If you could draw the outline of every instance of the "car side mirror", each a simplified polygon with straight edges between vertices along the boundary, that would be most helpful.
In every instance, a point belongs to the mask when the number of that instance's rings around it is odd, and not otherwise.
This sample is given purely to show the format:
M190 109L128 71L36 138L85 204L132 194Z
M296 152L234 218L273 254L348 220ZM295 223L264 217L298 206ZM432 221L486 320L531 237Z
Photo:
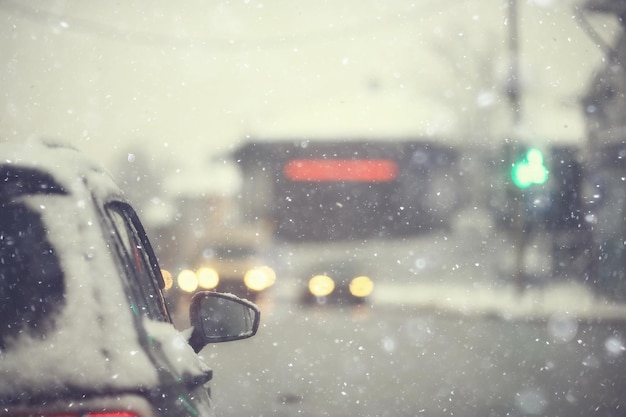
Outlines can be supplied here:
M256 334L260 320L260 310L256 305L249 301L230 294L208 291L196 293L191 300L190 311L190 321L193 328L189 342L196 353L209 344L243 339L251 337Z

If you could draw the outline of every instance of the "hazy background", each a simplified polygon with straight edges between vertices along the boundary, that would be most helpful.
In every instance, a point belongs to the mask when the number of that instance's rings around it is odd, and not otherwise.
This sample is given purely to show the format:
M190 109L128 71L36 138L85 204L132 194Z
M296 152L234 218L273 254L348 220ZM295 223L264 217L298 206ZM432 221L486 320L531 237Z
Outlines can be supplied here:
M227 193L236 182L236 174L218 160L209 165L211 156L221 155L249 138L300 137L314 138L428 136L452 143L496 144L511 133L511 113L504 93L509 65L506 2L502 0L430 0L256 1L160 0L125 2L28 0L24 1L0 1L0 137L4 140L21 140L32 135L67 139L114 171L123 163L142 163L157 166L168 179L162 188L169 192L203 188ZM601 58L601 52L575 21L572 0L520 0L520 63L523 91L522 122L516 134L536 142L583 142L584 130L579 100ZM600 20L596 26L610 39L611 24Z

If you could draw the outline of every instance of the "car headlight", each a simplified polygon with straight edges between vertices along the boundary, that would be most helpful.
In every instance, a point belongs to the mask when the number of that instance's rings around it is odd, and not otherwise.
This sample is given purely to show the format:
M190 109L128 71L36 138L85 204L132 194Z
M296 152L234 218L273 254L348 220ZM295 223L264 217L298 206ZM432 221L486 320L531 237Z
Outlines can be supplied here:
M356 297L360 297L361 298L370 295L374 287L373 282L369 277L365 276L358 276L351 280L349 286L349 290L352 295Z
M272 268L265 266L262 267L254 268L246 272L244 276L244 282L247 287L248 288L254 291L261 291L273 285L275 281L276 277L274 270Z
M326 296L333 292L335 284L332 278L328 276L324 275L316 275L310 279L308 286L310 292L315 296L321 297Z
M194 272L187 269L180 272L177 278L177 284L179 288L183 291L188 292L193 292L197 289L198 285L198 280Z
M207 289L209 290L213 289L218 286L219 280L219 275L215 269L207 267L201 267L196 271L196 275L198 282L198 286L203 289Z
M164 282L164 290L168 290L172 288L173 284L173 279L172 275L168 270L162 269L161 270L161 274L163 278Z

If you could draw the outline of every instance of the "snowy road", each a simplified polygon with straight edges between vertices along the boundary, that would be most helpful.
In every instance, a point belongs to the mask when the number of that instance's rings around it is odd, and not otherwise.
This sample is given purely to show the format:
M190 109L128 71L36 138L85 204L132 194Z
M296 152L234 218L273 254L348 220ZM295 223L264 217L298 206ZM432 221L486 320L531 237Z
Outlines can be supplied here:
M357 307L304 307L297 305L298 280L283 280L267 300L261 301L262 325L257 336L249 340L206 347L202 353L214 370L213 395L219 416L463 416L617 416L626 415L626 308L623 304L609 303L579 283L560 280L535 282L523 295L514 291L513 283L501 274L504 265L510 264L510 250L503 236L477 236L471 228L458 228L454 235L429 235L415 241L402 259L401 247L390 249L400 259L429 260L424 268L411 275L393 274L394 280L378 282L369 305ZM539 242L529 255L529 271L542 271L541 255L543 244ZM384 265L381 250L377 250L378 265Z
M389 305L360 308L303 308L288 304L262 305L264 314L262 327L256 337L247 341L206 347L202 354L214 368L215 378L212 388L218 414L222 416L485 416L584 416L594 414L595 410L624 410L626 386L624 375L626 326L624 322L603 323L578 321L569 317L556 315L546 320L506 320L502 318L444 313L429 309L393 307Z

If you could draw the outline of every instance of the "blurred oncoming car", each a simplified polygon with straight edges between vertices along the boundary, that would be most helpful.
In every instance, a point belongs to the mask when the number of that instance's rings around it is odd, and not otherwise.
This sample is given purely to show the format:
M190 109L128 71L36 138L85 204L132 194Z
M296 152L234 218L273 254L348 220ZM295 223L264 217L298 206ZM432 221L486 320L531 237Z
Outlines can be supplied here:
M261 253L263 242L262 233L258 233L254 228L242 229L232 228L212 235L211 241L202 246L202 251L194 263L195 269L183 269L177 276L177 288L186 294L193 294L197 291L210 290L232 293L244 298L255 301L272 287L277 279L274 269L268 265Z
M155 256L139 219L109 175L72 148L44 141L28 141L21 143L0 145L0 328L0 415L132 417L165 416L213 416L208 384L213 373L197 354L207 344L250 337L257 332L260 312L254 304L230 295L215 293L198 293L192 301L190 313L191 328L181 333L174 328L163 297L163 279Z
M301 297L301 302L306 305L315 304L362 304L366 302L373 291L374 283L368 274L364 273L365 267L345 262L333 263L316 265L306 276L305 287L302 292Z

